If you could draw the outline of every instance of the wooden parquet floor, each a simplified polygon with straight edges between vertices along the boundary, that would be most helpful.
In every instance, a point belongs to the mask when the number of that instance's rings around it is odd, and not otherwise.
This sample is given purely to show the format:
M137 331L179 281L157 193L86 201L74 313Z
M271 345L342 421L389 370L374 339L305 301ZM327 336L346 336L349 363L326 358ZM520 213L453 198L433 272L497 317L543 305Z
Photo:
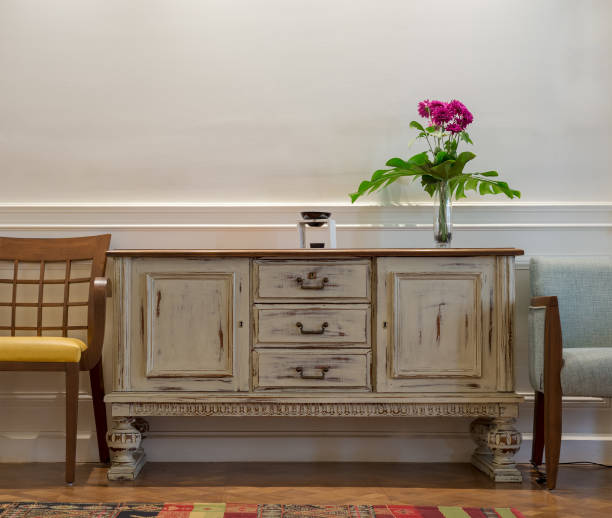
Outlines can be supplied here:
M326 463L148 463L139 479L132 482L108 482L104 466L93 464L78 464L76 484L70 487L63 484L63 464L0 464L0 501L129 502L229 502L252 503L341 504L394 504L516 507L527 517L558 518L576 517L583 518L612 518L612 469L590 466L561 466L559 476L558 489L552 492L542 489L535 481L535 475L527 466L523 466L524 480L522 484L496 484L468 464Z

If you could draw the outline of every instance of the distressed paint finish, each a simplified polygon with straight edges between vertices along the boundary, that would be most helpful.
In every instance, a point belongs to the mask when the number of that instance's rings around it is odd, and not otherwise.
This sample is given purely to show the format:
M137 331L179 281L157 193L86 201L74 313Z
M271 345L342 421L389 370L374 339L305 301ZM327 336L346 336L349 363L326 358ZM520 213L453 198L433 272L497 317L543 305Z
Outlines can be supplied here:
M358 344L369 348L370 342L370 322L371 318L369 305L358 304L348 305L337 305L307 304L294 305L258 304L254 306L253 317L255 329L254 346L283 346L294 345L298 347L313 347L342 345L354 346Z
M108 473L108 480L133 480L137 477L145 463L146 459L144 450L141 445L143 439L148 429L148 423L143 419L139 417L114 417L111 429L107 434L107 441L109 448L112 463Z
M231 273L180 273L146 274L147 293L146 306L146 374L147 378L231 377L233 373L233 327L234 287L235 275Z
M359 302L369 302L370 296L370 260L335 261L299 260L280 261L270 260L255 260L254 265L253 288L254 300L260 302L268 302L294 300L319 301L328 301L333 300Z
M393 298L392 327L393 337L389 346L390 378L439 377L481 377L481 362L482 336L480 328L481 320L481 274L446 274L398 273L393 275Z
M496 281L496 323L495 321L498 354L497 371L497 391L514 391L514 385L513 330L514 326L515 297L514 256L496 257L497 270Z
M349 390L353 389L370 390L370 352L357 350L337 352L333 351L319 351L269 350L264 349L254 352L254 389L259 390L306 389L328 390L333 389Z
M456 258L378 258L377 263L377 388L379 392L443 392L447 391L484 392L495 391L497 386L497 353L494 330L496 261L494 257Z
M471 432L474 440L478 446L472 457L472 464L482 471L486 473L496 482L522 482L522 476L513 459L521 444L522 440L521 434L515 429L515 418L507 417L480 417L471 424Z
M113 309L114 391L105 398L118 420L109 437L117 452L108 476L112 478L134 478L144 462L143 456L129 458L128 451L141 451L136 416L464 416L479 417L471 430L479 446L473 458L474 465L499 481L516 481L517 473L512 458L521 443L513 424L522 398L513 393L512 358L512 325L514 298L513 255L521 251L482 253L462 250L458 253L415 250L379 253L362 250L319 255L311 250L283 258L256 251L176 251L114 253L111 270L115 287ZM119 451L123 440L126 451Z
M226 391L249 390L249 259L137 259L133 258L128 277L123 279L124 295L131 318L122 317L127 349L122 357L127 365L118 367L120 371L129 370L129 385L123 384L125 390L173 390Z

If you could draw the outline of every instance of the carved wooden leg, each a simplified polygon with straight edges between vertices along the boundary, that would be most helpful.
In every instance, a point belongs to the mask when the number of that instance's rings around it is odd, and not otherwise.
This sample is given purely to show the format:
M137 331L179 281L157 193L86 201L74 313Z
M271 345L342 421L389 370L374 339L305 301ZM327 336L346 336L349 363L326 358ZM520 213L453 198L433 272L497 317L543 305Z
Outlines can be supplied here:
M472 423L471 428L472 435L478 446L472 457L472 464L479 469L487 474L496 482L522 482L522 476L516 467L513 458L520 447L521 441L521 435L514 427L515 418L479 418Z
M137 477L145 462L145 455L141 443L145 433L148 431L148 424L143 418L125 417L114 417L111 430L107 433L107 442L109 447L111 459L111 466L108 471L107 475L109 480L133 480Z

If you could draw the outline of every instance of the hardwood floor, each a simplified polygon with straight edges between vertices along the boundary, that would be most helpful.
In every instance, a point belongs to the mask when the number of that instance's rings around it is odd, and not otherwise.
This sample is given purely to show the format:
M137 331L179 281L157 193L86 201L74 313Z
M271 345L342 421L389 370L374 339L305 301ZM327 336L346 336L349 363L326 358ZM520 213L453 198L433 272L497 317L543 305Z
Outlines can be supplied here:
M557 490L551 492L537 485L534 473L526 466L522 466L524 480L522 484L495 484L468 464L317 463L299 464L283 463L149 463L135 482L108 482L104 466L93 464L78 464L75 484L71 488L63 483L63 464L0 464L0 501L149 502L207 502L339 504L346 503L440 505L516 507L527 517L565 518L569 517L600 518L612 517L612 469L590 466L560 466Z

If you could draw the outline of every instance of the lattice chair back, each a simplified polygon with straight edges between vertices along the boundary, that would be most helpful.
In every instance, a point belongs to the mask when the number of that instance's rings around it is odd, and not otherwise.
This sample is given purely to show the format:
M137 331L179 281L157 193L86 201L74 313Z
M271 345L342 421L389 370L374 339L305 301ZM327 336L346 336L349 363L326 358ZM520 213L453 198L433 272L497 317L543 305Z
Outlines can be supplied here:
M0 237L0 336L60 336L77 338L91 346L93 329L93 294L94 278L104 276L106 261L106 252L110 243L110 234L96 236L59 239L40 239ZM84 352L81 362L82 368L89 368L100 360L101 346Z

